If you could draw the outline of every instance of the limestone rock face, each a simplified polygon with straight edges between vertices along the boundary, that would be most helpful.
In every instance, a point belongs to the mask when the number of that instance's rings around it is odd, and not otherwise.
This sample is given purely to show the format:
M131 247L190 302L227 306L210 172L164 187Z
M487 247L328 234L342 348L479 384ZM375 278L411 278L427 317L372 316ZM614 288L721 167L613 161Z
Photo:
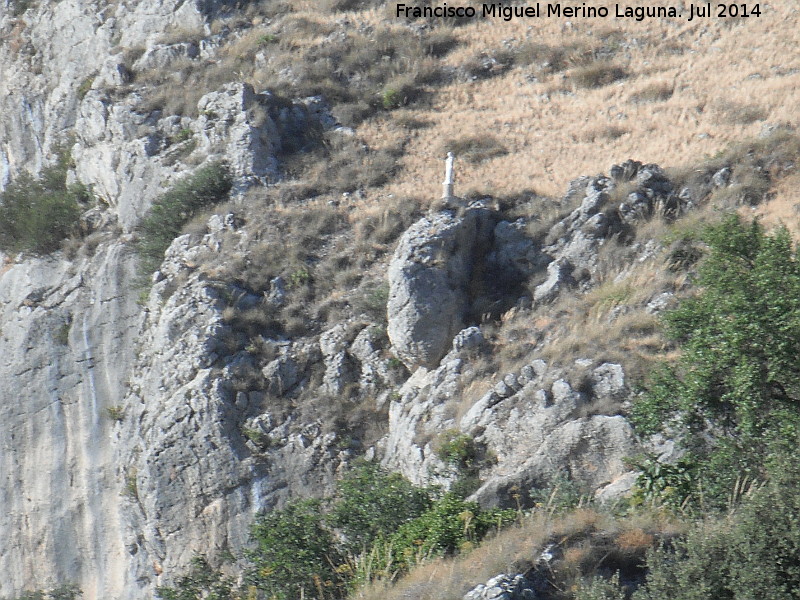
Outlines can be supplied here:
M3 383L0 410L0 471L3 477L0 496L4 508L0 517L0 533L5 541L0 548L0 561L4 574L3 592L15 592L67 581L79 582L88 598L109 594L122 599L127 560L124 549L125 530L118 503L121 490L113 449L114 425L107 409L122 405L136 334L139 309L128 289L135 273L135 259L129 247L117 241L104 241L90 259L73 263L62 258L32 259L7 265L0 279L0 308L3 324L0 339L0 379Z
M464 595L463 600L536 600L538 596L534 588L534 583L528 580L525 575L521 574L515 575L501 574L490 579L484 584L480 584Z
M72 158L67 181L89 185L97 202L81 216L86 242L72 254L60 251L47 258L0 256L0 567L3 596L73 582L82 590L84 600L141 600L182 575L195 552L216 561L228 551L241 556L253 516L296 497L319 496L332 490L337 476L358 453L377 459L417 483L451 483L454 475L436 454L440 436L449 430L465 433L497 458L483 466L476 498L487 505L504 501L511 489L542 486L563 471L608 497L623 493L633 482L620 459L637 448L625 418L593 410L605 398L618 402L630 394L621 365L584 363L586 387L573 380L571 372L534 360L512 373L482 374L474 357L494 343L475 323L486 313L499 314L521 301L534 306L591 286L600 246L643 215L677 199L658 167L627 162L607 178L583 178L573 186L581 204L541 242L528 237L526 220L505 221L480 204L425 216L403 235L388 266L388 324L355 314L292 339L264 331L257 336L237 328L229 313L278 311L294 300L290 284L274 276L268 290L247 290L217 274L228 257L258 260L253 247L267 241L232 214L217 215L172 242L149 290L139 288L134 242L137 225L156 197L199 165L218 159L230 165L239 209L244 190L279 179L278 155L303 148L304 135L337 126L321 96L285 102L240 82L207 91L194 118L143 108L134 73L170 69L175 62L211 60L224 32L199 42L164 43L161 36L174 28L210 32L209 21L227 0L146 0L97 4L81 0L35 3L20 17L0 8L0 190L23 170L34 174L53 161L54 148L67 142ZM341 432L324 411L337 400L376 419L381 441L368 448L364 423ZM608 206L615 184L634 181L637 193L616 207ZM543 282L532 294L509 285L541 274ZM497 580L489 586L493 598L512 589L515 580ZM653 311L662 310L669 300L655 298ZM407 370L389 355L388 343Z
M463 216L458 216L449 211L443 211L424 218L413 225L402 237L389 266L388 334L395 354L409 368L419 367L433 368L450 348L453 338L463 327L469 304L469 285L475 263L477 245L482 236L482 208L467 209Z
M129 564L128 589L140 589L139 594L162 582L159 573L179 573L197 552L214 557L228 550L239 554L248 541L249 526L256 512L280 505L291 495L315 496L331 489L336 466L340 463L335 435L321 431L320 424L271 411L267 394L287 395L306 378L305 367L320 360L320 349L289 343L275 348L276 358L264 365L246 351L237 351L230 345L237 334L223 318L232 294L222 283L206 279L194 266L199 256L220 251L226 241L246 253L248 237L232 218L212 218L207 234L198 242L188 235L176 238L168 250L157 281L154 285L138 330L138 356L130 373L130 392L124 400L126 416L116 430L117 479L125 483L123 511L127 526L125 543Z
M458 399L463 398L473 367L465 360L464 351L454 348L434 371L417 370L400 389L400 396L390 407L389 433L383 441L384 463L420 484L447 482L448 469L436 455L437 438L450 429L471 435L474 442L496 457L496 463L486 465L480 474L484 482L474 497L483 504L510 503L512 488L527 494L532 488L545 487L556 478L565 474L587 489L597 490L618 482L628 471L623 459L636 452L639 446L630 424L624 417L616 415L592 415L589 409L596 401L621 397L629 394L620 365L605 363L594 368L589 375L591 386L588 392L578 392L565 378L568 374L559 369L550 369L540 360L504 377L458 418L460 409ZM606 498L625 493L633 481L627 478L628 487L618 486Z
M204 97L204 113L195 118L140 111L138 91L130 91L131 69L168 68L174 60L202 60L214 53L214 40L198 44L162 44L156 40L173 28L202 31L223 1L148 0L101 6L81 0L59 2L33 2L21 17L0 6L0 190L23 170L35 174L53 161L56 147L65 144L72 158L67 182L87 184L98 202L81 217L81 227L93 237L74 257L60 251L47 258L1 256L0 283L0 374L0 497L4 508L0 517L0 568L4 574L1 596L75 582L86 599L136 600L152 596L154 587L181 573L195 550L211 555L243 548L254 511L280 504L293 494L318 495L330 487L341 451L312 418L294 421L264 412L266 394L308 381L307 365L321 359L318 344L301 342L276 348L275 359L285 360L272 374L265 364L254 365L241 350L229 353L221 287L201 281L190 265L199 252L211 252L233 225L214 218L201 245L180 237L170 249L151 296L140 298L132 233L156 196L206 160L225 160L233 170L237 192L276 176L275 155L285 138L331 118L321 98L277 105L245 84L234 84ZM258 417L273 447L257 449L243 433ZM260 377L258 389L239 386L252 370ZM144 50L137 65L126 63L123 50Z
M249 183L275 181L278 177L278 166L275 154L280 148L280 139L277 126L263 107L250 84L232 83L226 85L220 90L203 96L198 103L200 115L195 126L199 133L201 151L208 155L220 155L225 157L238 186L244 188Z

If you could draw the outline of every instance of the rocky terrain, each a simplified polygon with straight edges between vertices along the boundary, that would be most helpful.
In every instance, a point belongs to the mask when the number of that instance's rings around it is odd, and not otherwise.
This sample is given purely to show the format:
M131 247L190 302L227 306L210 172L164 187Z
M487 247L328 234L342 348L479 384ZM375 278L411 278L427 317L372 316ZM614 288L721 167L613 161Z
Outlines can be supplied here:
M254 514L282 506L288 499L323 496L356 458L365 456L419 484L455 485L462 476L437 451L448 436L466 435L481 458L471 474L471 497L485 506L512 506L564 476L604 502L628 493L636 476L625 459L647 448L660 454L670 448L638 439L626 417L636 365L598 350L551 356L572 303L635 278L640 268L659 269L671 243L641 235L651 221L667 224L699 207L712 191L740 187L735 163L707 165L695 179L673 177L657 165L628 161L611 167L606 175L575 178L561 198L495 198L490 191L465 197L456 208L422 210L410 199L397 225L380 240L368 230L362 237L380 248L361 266L351 267L359 252L351 225L366 222L362 194L380 183L302 191L304 161L320 148L355 148L347 160L380 166L392 155L362 143L326 94L287 97L282 90L260 89L238 77L203 91L192 110L177 114L147 105L153 86L142 74L190 64L212 65L240 37L233 26L217 26L232 9L223 2L139 1L98 5L80 0L35 4L15 0L0 7L0 185L7 186L25 171L38 175L64 147L71 158L66 179L92 191L72 238L53 254L6 253L1 276L0 468L2 596L74 582L88 599L143 599L184 569L198 552L217 565L225 555L241 556ZM141 220L161 195L185 177L221 160L232 177L231 200L199 215L171 242L156 273L140 273ZM637 291L636 301L611 303L601 317L609 329L635 314L651 320L680 294L684 282L676 279ZM519 581L507 576L470 593L469 598L526 597ZM289 229L306 215L322 215L336 224L318 234L319 246ZM330 281L347 267L363 271L354 281ZM313 246L299 263L288 258L297 244ZM200 32L194 39L175 41L175 30ZM534 203L551 203L555 208L547 219Z

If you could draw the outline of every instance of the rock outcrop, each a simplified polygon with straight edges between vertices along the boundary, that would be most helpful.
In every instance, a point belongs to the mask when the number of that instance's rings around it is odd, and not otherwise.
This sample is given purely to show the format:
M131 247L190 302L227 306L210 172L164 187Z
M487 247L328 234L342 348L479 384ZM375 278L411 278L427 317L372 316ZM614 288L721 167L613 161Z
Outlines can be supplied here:
M395 354L410 368L422 367L434 368L447 351L456 333L464 327L469 305L469 286L476 258L475 253L479 238L479 209L470 209L461 218L449 211L443 211L419 221L402 236L389 267L388 334Z
M119 499L122 487L113 450L114 422L108 411L123 405L129 369L133 361L139 309L129 287L135 276L135 257L127 245L110 239L99 244L92 258L77 263L60 258L29 259L7 264L0 279L0 306L2 321L0 376L5 383L0 404L0 473L4 474L0 494L4 508L0 520L0 531L5 541L0 550L0 561L5 573L3 594L70 581L80 582L87 597L97 597L112 592L121 598L128 566L124 548L125 532Z
M293 282L272 275L267 289L252 290L218 266L230 258L255 261L261 234L245 220L244 191L280 179L280 157L336 125L322 97L287 100L239 81L206 91L195 115L165 115L159 108L142 109L146 85L133 76L187 61L211 61L226 31L211 35L210 18L228 2L156 0L98 6L78 0L32 4L22 15L0 14L0 188L23 171L40 172L60 144L72 153L67 182L86 184L98 202L81 215L86 238L49 257L4 257L0 277L0 471L2 595L74 582L86 599L140 600L179 577L195 553L205 553L215 565L229 551L241 557L253 516L296 497L322 495L332 489L337 475L359 454L374 458L417 483L451 484L456 476L436 452L447 431L467 435L485 454L474 498L487 505L507 502L515 489L528 493L563 474L610 499L632 485L622 459L638 448L625 416L595 410L605 399L616 406L630 395L622 366L589 359L567 369L532 359L517 371L495 375L480 372L481 354L492 351L491 332L480 324L515 306L539 307L597 284L598 248L657 210L675 215L689 203L656 166L631 162L612 169L610 177L581 178L571 186L579 206L539 240L529 236L527 217L506 217L480 203L434 213L413 224L402 236L389 263L387 322L352 311L338 323L319 323L294 336L262 327L257 335L238 327L234 315L248 312L270 316L290 302ZM141 288L134 246L138 224L156 197L198 165L223 160L231 170L237 204L174 240L149 288ZM517 578L495 580L470 597L529 597ZM167 43L161 37L175 27L206 32L205 40ZM654 313L673 300L662 296L652 301ZM614 192L624 185L631 187L625 199Z

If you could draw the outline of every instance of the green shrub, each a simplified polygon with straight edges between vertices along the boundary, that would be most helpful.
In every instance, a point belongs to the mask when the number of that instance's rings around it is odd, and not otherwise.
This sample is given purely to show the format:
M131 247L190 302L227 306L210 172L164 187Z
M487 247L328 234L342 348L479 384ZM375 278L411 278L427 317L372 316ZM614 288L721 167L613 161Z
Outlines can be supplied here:
M625 591L619 586L619 574L617 573L612 576L610 580L599 577L594 577L581 583L575 596L575 600L626 600L626 596Z
M192 560L191 568L188 574L181 577L174 587L165 586L156 588L156 596L165 600L234 600L241 597L236 593L234 584L230 579L225 577L218 571L212 569L205 558L201 556L195 556Z
M789 235L784 229L767 236L758 222L746 225L733 215L719 225L708 228L704 237L711 250L699 270L700 293L666 315L667 332L683 349L677 364L663 366L648 382L644 396L634 406L633 418L641 433L652 433L666 428L680 431L684 446L690 453L686 464L695 464L694 482L703 489L705 499L724 502L738 477L760 477L765 457L796 439L800 428L800 262Z
M79 100L83 100L88 93L90 91L96 77L93 75L84 79L79 86L76 92L76 94Z
M41 590L24 592L13 600L75 600L84 594L76 584L63 584L54 588L47 592Z
M674 464L663 464L651 456L634 464L635 468L641 471L633 490L632 503L636 505L648 502L660 503L677 507L681 507L691 494L694 483L694 466L690 460L682 459Z
M778 600L797 598L800 587L800 521L800 497L797 493L800 477L795 456L790 454L771 469L774 477L767 485L750 493L738 510L723 518L697 524L683 540L676 543L674 548L664 547L649 553L647 561L649 571L646 584L634 594L634 600L681 600L685 599Z
M347 541L347 546L354 552L362 551L369 547L378 537L387 537L404 524L423 514L431 506L431 499L428 491L414 486L400 474L387 472L374 463L362 462L351 471L338 483L336 498L329 517L330 524L341 530Z
M28 251L37 254L46 254L57 250L62 240L75 231L80 215L80 204L89 201L89 190L81 184L66 186L66 175L70 159L68 152L61 152L57 164L44 169L37 180L27 174L22 174L10 183L0 197L0 249L6 252L19 252Z
M398 572L402 572L423 559L432 556L455 552L479 541L492 529L501 527L514 521L517 515L516 511L507 509L482 510L477 503L467 502L454 493L447 493L441 498L426 512L412 521L401 526L389 539L394 569Z
M482 466L486 465L489 461L485 447L475 442L470 435L462 433L458 430L454 429L443 432L437 440L437 456L450 467L456 478L450 487L450 491L462 498L468 496L480 487L479 473Z
M251 533L255 548L246 554L252 565L246 580L276 600L288 600L300 597L321 599L328 596L337 596L343 584L342 577L337 570L343 559L335 543L332 533L325 527L321 502L317 500L303 500L287 504L285 508L260 515L252 527Z
M533 488L529 491L530 500L534 507L540 508L552 513L568 511L573 509L591 498L587 491L571 478L567 472L560 472L550 480L548 486Z
M125 414L125 410L123 406L116 405L114 406L110 406L106 408L106 416L113 421L120 422L124 420Z
M194 133L191 128L183 128L176 133L173 137L171 141L174 143L180 143L188 140L193 137Z
M192 175L178 182L168 191L155 200L139 226L138 250L141 258L140 267L142 274L146 276L154 272L164 259L164 253L173 239L179 235L183 226L201 210L219 202L226 198L232 184L231 178L226 167L219 162L199 169Z

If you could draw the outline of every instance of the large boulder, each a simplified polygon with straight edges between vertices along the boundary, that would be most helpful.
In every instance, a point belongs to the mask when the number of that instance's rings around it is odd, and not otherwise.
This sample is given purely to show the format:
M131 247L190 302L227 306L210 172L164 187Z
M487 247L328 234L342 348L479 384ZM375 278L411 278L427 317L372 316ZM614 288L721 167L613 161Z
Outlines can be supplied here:
M478 237L478 210L468 210L461 217L446 210L421 219L405 232L396 250L389 267L388 334L394 353L410 370L419 367L434 368L450 348L454 337L463 327L469 304L468 289L473 270L475 248Z

